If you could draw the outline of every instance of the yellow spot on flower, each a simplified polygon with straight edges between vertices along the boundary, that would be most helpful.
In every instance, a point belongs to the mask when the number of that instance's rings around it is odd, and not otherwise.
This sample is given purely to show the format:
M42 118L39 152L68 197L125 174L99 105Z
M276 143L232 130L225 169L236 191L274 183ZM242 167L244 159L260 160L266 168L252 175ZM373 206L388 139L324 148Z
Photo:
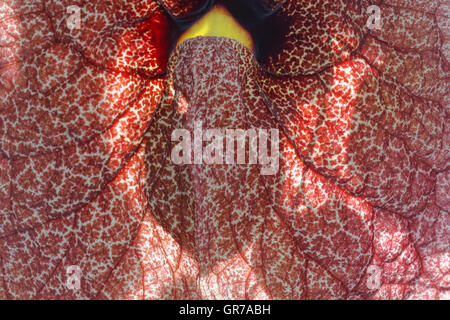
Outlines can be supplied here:
M253 41L251 36L232 16L226 8L221 5L216 5L204 16L200 19L181 35L177 43L177 45L186 40L192 38L204 36L208 36L227 37L238 41L252 51L254 47Z

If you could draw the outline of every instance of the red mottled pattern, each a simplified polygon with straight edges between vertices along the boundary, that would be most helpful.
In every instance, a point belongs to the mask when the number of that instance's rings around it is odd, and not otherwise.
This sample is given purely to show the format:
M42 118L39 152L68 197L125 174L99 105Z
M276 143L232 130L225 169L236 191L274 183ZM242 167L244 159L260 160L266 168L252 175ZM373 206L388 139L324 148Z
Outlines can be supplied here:
M143 215L139 210L138 191L134 181L139 178L135 153L138 148L162 93L163 80L159 74L164 71L168 53L161 50L168 47L166 36L168 21L161 8L154 2L131 2L117 1L109 3L39 2L5 1L0 8L1 25L0 94L0 258L2 281L0 298L38 298L75 297L65 286L66 265L79 264L86 276L83 289L77 297L94 297L101 289L123 253L129 248ZM66 28L66 8L68 4L80 4L82 30L70 30ZM129 55L132 50L137 56Z
M307 0L303 1L291 0L286 0L274 16L288 25L285 31L280 35L282 41L273 54L264 60L262 64L267 71L280 75L312 74L345 59L358 48L358 43L362 35L357 25L363 25L365 21L361 12L362 8L354 2L342 1L323 1Z
M355 287L371 255L371 224L372 210L362 199L352 196L306 166L296 153L292 144L283 134L280 138L280 171L274 176L261 176L259 165L188 165L180 167L167 160L175 143L170 143L170 132L176 128L185 128L193 132L193 121L203 121L204 128L279 128L277 122L271 113L260 89L254 81L258 67L250 52L233 40L206 38L185 41L173 54L163 103L154 116L158 124L151 128L147 162L149 166L148 195L151 210L164 227L196 258L200 267L200 280L209 278L232 259L241 270L239 277L234 270L222 270L221 280L209 281L220 289L226 284L235 287L249 277L256 279L249 284L258 292L250 296L250 291L216 292L210 288L203 295L210 298L228 297L241 298L267 297L297 299L305 298L346 297L347 289ZM185 113L179 113L177 105L183 96L189 107ZM329 279L327 285L321 284L319 279L324 276ZM293 276L285 278L288 271Z
M178 18L187 15L192 12L198 10L203 7L208 0L159 0L159 3L173 16Z
M278 50L259 65L249 50L233 40L221 38L188 39L174 50L167 65L171 24L164 10L175 16L185 15L203 4L199 1L21 1L5 0L0 6L0 299L187 299L243 298L310 299L448 299L450 260L449 177L449 1L393 0L381 3L382 30L368 30L366 26L368 1L264 1L271 9L283 3L276 15L291 25ZM172 131L176 128L192 129L195 120L203 121L203 128L279 128L280 170L274 175L261 176L260 165L174 165L170 159ZM78 265L82 272L80 291L67 288L66 266ZM68 5L81 7L81 30L67 29Z

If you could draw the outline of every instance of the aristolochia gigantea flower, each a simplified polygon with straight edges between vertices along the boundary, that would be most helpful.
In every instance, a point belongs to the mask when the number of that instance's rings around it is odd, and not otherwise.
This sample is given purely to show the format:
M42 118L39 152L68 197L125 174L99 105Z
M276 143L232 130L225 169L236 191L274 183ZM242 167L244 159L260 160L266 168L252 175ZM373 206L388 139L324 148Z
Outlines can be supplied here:
M219 299L448 299L450 259L449 238L449 45L448 4L444 1L394 0L374 6L365 1L252 0L172 0L58 1L42 0L30 1L2 0L0 14L0 299ZM201 148L191 163L175 163L170 156L178 142L172 139L173 130L192 133L192 149ZM225 149L226 132L278 132L278 139L251 144L249 135L230 143L242 143L242 157ZM263 155L261 148L276 157L277 171L261 175L262 162L250 159L251 150ZM200 161L206 147L218 159L215 163ZM196 138L195 123L201 123L205 131Z

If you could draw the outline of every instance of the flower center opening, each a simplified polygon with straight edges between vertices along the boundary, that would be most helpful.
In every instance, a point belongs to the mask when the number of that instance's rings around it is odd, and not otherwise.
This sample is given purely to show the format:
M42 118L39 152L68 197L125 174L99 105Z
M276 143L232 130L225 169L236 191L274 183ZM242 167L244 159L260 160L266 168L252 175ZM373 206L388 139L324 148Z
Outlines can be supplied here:
M185 31L178 39L177 45L188 39L203 36L213 36L230 38L236 40L252 51L254 50L254 45L252 37L248 31L242 27L226 8L222 5L215 5L210 11Z

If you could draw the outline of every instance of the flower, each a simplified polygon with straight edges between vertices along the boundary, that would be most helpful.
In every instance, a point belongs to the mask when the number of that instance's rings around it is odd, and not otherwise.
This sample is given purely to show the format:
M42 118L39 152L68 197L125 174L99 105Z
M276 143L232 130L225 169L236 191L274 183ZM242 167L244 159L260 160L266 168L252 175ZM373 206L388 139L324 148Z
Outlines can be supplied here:
M246 13L231 0L221 2L252 36L254 51L231 39L210 37L190 39L175 46L179 34L213 6L213 1L123 1L84 3L70 9L59 3L43 0L30 3L6 1L0 12L0 242L1 298L27 299L84 298L186 298L367 299L445 298L449 265L448 174L448 28L439 3L414 1L408 6L380 5L381 29L368 29L366 9L355 2L272 0L245 2ZM280 132L280 169L276 175L262 176L257 165L176 165L170 162L171 131L175 128L189 128L198 118L214 128L277 128Z

